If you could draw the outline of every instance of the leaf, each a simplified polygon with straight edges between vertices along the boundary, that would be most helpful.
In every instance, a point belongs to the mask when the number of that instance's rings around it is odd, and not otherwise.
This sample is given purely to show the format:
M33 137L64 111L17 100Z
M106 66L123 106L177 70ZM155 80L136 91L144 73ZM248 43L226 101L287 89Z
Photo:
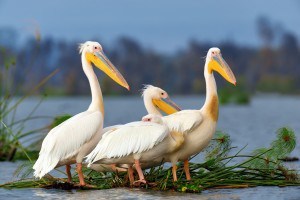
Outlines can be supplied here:
M50 126L51 129L57 126L67 120L72 117L72 116L68 114L64 114L66 115L56 116Z
M227 134L220 131L217 131L214 138L210 143L210 144L206 149L205 161L215 158L219 157L226 157L229 152L229 151L231 144L230 136Z

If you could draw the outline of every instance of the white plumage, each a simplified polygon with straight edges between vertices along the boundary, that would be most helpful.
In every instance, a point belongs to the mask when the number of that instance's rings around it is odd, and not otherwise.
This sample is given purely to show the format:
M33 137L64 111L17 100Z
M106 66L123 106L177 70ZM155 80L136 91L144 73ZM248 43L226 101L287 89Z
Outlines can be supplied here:
M161 121L158 123L136 122L129 123L124 125L116 125L104 128L102 132L103 135L101 140L96 147L87 157L86 162L88 162L90 167L93 162L101 160L103 158L113 158L126 156L130 154L140 153L150 149L161 142L165 138L169 132L169 130L166 125L167 124L162 125L162 122L159 116L162 116L158 108L166 112L175 112L178 107L175 103L171 101L167 92L158 87L150 85L145 85L142 91L142 95L146 109L148 112L148 114L154 114L151 119L155 121L159 119ZM157 105L152 101L156 99L156 103L161 103ZM94 169L98 168L94 164ZM176 126L175 123L171 125Z
M35 171L33 176L41 178L61 163L68 160L75 160L74 156L78 154L80 147L92 139L97 132L97 131L102 129L103 123L103 118L101 112L97 111L87 111L78 114L64 122L50 131L45 138L42 144L41 150L38 159L33 167Z
M173 113L179 110L178 106L173 102L171 100L167 92L158 87L157 87L150 85L145 85L143 89L142 90L142 95L145 107L149 115L150 114L154 114L158 116L162 116L160 112L161 111L162 111L169 114ZM113 126L107 127L103 129L102 134L103 134L103 138L107 136L109 135L107 134L114 132L115 130L120 128L125 125L115 125ZM95 170L101 172L104 170L111 169L103 164L100 164L96 163L92 164L90 162L89 167ZM93 152L93 156L91 153L88 161L91 162L96 156L97 151L96 148ZM142 137L145 134L141 134ZM123 168L126 165L122 165ZM118 170L123 170L119 168L118 168ZM162 124L162 120L161 123L157 123ZM122 153L118 154L121 155ZM154 118L157 119L157 117ZM126 127L129 128L129 126ZM93 157L93 159L90 158ZM117 146L119 145L114 145Z
M131 154L138 154L146 151L152 148L163 140L167 136L169 132L166 126L150 122L133 122L124 125L115 130L111 130L105 133L100 141L96 147L87 157L87 162L91 163L95 161L101 160L103 158L114 158L127 156Z
M83 157L90 153L100 139L103 126L103 116L104 110L102 94L100 86L97 77L94 73L92 63L103 71L115 81L124 87L130 89L126 81L105 55L100 44L96 42L92 42L88 41L80 45L81 58L83 70L89 80L92 96L92 101L87 111L78 114L59 125L51 130L43 141L40 153L38 159L33 167L34 171L34 176L40 178L42 177L56 167L63 165L66 165L66 170L68 177L68 181L72 180L70 169L70 165L77 162L77 171L81 187L85 185L84 178L82 172L82 161Z
M114 164L129 164L129 171L133 171L131 165L134 163L140 178L139 182L145 182L144 176L140 166L140 162L150 162L155 159L171 152L179 148L184 142L183 134L169 130L161 116L152 114L143 117L143 122L134 122L121 126L116 129L112 129L105 133L96 147L87 157L88 166L93 163ZM133 180L133 176L129 174L131 182Z
M195 110L182 110L184 111L180 111L171 115L165 116L162 118L165 124L170 130L171 131L175 131L180 133L185 134L189 132L201 124L203 118L201 113L199 112L195 112Z
M204 69L204 73L206 84L206 99L203 107L199 110L187 110L181 111L163 118L164 122L169 128L171 130L176 130L179 132L184 134L184 142L179 149L170 153L157 158L151 162L145 163L144 167L150 167L159 165L161 161L168 162L172 162L173 166L172 172L176 177L176 168L177 170L176 162L180 161L184 161L184 170L186 174L187 180L191 180L188 164L188 159L192 156L202 151L209 143L215 133L218 117L218 97L216 84L213 71L220 73L226 80L235 85L236 84L236 80L231 70L221 55L219 48L212 48L207 52L206 61ZM174 177L174 181L178 178Z

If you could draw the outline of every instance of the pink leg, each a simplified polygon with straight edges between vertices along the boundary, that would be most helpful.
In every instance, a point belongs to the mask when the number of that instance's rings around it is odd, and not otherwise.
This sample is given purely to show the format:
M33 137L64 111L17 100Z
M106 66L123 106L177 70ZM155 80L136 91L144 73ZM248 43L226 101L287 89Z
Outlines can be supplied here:
M111 167L113 171L116 171L116 164L111 164Z
M70 170L71 170L71 166L70 165L66 165L66 171L68 179L68 182L71 183L72 182L72 178Z
M192 180L191 179L189 168L189 164L188 160L185 160L184 163L184 170L186 175L186 179L188 180Z
M86 185L84 179L84 177L82 171L82 163L77 163L77 170L80 183L80 186L85 186Z
M139 177L139 181L137 182L146 183L146 181L143 174L139 161L140 160L135 160L135 167L138 173Z
M172 167L173 181L176 182L177 180L177 172L176 174L177 170L177 165L176 164L172 166Z
M133 185L134 181L134 172L132 166L129 166L128 170L129 182L130 180L130 185Z

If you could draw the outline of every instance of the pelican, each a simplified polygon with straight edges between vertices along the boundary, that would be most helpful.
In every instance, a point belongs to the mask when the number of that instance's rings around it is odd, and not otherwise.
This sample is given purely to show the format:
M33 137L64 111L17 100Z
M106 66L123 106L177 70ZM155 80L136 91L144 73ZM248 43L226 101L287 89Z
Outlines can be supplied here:
M173 177L177 169L176 162L180 161L184 161L184 169L187 180L191 180L188 160L191 156L201 152L209 143L215 132L218 119L218 107L219 109L217 88L213 72L218 72L226 80L230 83L236 85L236 78L228 65L222 57L221 52L219 48L210 48L207 54L204 70L204 74L206 85L206 98L203 107L199 110L184 110L164 117L164 121L170 129L184 134L184 141L178 150L162 156L154 160L150 163L145 163L149 166L153 166L158 165L161 161L172 162L173 166L172 173L173 171Z
M80 186L84 186L85 183L82 171L82 162L84 157L94 148L101 137L104 115L104 108L102 94L98 80L93 70L92 63L119 84L129 90L129 87L126 81L120 73L109 60L104 53L101 45L97 42L88 41L80 45L81 58L83 70L88 79L91 89L92 101L87 110L72 117L50 131L43 141L38 160L33 167L34 171L34 177L41 178L53 169L66 164L66 172L68 177L68 181L71 181L70 164L78 163L76 166L79 178Z
M162 116L160 110L164 112L168 115L175 113L181 110L178 105L175 104L170 98L167 92L158 87L157 87L150 85L146 85L143 89L142 95L145 107L148 113L149 114L153 114L157 115Z
M130 183L133 179L132 174L132 165L134 164L139 176L138 183L146 183L140 164L140 162L150 162L154 159L165 154L172 152L179 148L184 139L182 134L175 131L171 131L165 123L165 122L160 115L151 114L142 118L142 122L132 122L110 130L104 134L94 150L87 156L86 162L89 162L88 166L94 163L109 164L128 164L130 165L128 173L129 173Z
M167 114L168 115L172 114L181 110L178 105L171 100L167 92L164 90L158 87L156 87L152 85L145 85L143 89L142 90L142 94L144 105L148 114L153 114L157 115L162 116L161 111ZM122 126L122 124L120 125L116 125L107 127L102 130L103 134L112 129L114 129L118 128Z
M178 105L171 100L167 92L164 90L158 87L156 87L152 85L145 85L143 89L142 90L142 95L144 104L148 114L154 114L160 116L162 116L161 111L167 114L172 114L181 110ZM94 170L99 172L106 171L125 171L127 170L123 168L129 168L129 173L131 173L131 168L127 166L122 165L122 168L118 168L113 164L111 167L103 164L90 164L89 167L90 168ZM102 134L104 134L110 130L119 128L123 125L113 125L115 126L110 126L103 129Z

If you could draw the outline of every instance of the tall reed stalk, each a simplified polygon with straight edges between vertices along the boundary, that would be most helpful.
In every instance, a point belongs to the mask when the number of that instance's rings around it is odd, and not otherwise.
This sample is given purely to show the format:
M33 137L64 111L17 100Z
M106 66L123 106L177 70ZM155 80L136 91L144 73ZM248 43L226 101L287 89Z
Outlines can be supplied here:
M2 47L2 56L4 60L3 66L0 62L0 162L5 160L9 161L13 160L15 156L17 151L22 149L21 141L25 142L28 137L32 139L33 135L38 134L44 131L48 127L42 127L32 130L26 130L24 125L30 121L43 118L47 118L47 116L35 116L35 112L40 105L44 98L42 96L40 100L31 110L28 114L20 119L15 119L21 104L23 103L25 99L33 95L52 77L59 71L55 70L47 76L45 77L30 90L23 95L19 96L20 93L18 84L16 86L14 79L16 70L18 70L17 61L14 55L6 53L5 49ZM32 72L28 69L27 73L29 74ZM32 59L34 63L34 58L32 58ZM28 76L25 73L24 76Z

